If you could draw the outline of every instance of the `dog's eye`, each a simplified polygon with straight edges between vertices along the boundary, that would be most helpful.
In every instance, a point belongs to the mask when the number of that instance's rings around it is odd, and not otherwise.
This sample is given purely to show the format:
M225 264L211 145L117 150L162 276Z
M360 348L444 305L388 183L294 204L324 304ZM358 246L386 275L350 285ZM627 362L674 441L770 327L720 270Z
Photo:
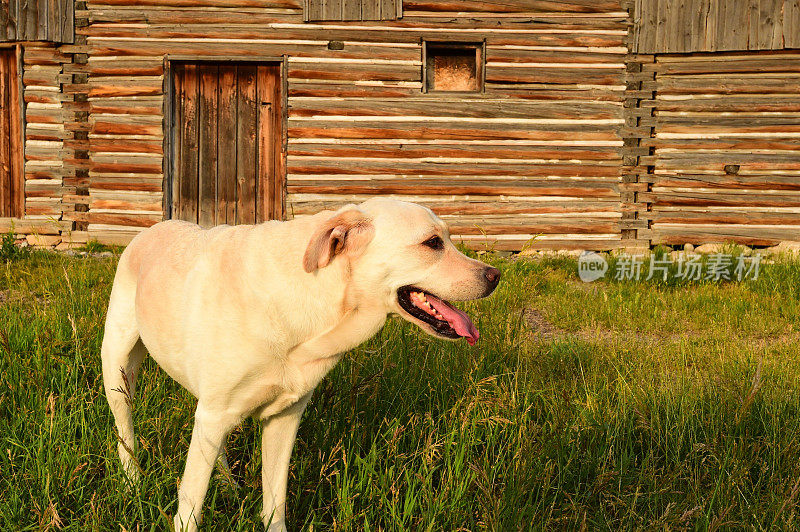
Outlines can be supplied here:
M435 250L441 250L443 247L443 243L442 239L438 236L433 236L428 239L421 244Z

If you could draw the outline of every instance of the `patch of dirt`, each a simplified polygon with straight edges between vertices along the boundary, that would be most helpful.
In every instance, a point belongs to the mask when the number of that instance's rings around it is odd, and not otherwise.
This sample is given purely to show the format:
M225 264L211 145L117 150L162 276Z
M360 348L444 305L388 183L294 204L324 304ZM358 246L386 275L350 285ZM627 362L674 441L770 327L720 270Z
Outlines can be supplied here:
M526 323L534 335L547 339L557 339L568 335L567 332L554 326L551 322L550 323L539 310L532 308L527 308L522 312Z
M0 290L0 306L1 306L13 298L13 293L10 289L8 290Z
M0 306L1 306L13 303L26 302L31 302L35 301L36 303L45 304L49 302L53 297L49 295L40 295L13 289L7 289L5 290L0 290Z

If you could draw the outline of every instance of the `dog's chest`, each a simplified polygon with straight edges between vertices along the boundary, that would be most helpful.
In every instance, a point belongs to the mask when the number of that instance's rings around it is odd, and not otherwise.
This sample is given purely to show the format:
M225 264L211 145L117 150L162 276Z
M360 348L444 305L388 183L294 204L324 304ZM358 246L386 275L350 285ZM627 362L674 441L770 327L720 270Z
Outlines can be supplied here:
M271 378L255 388L253 402L260 404L253 413L254 417L265 419L280 413L288 408L312 392L330 370L340 360L341 356L333 356L299 367L288 364L283 373L284 377L281 383L276 385Z

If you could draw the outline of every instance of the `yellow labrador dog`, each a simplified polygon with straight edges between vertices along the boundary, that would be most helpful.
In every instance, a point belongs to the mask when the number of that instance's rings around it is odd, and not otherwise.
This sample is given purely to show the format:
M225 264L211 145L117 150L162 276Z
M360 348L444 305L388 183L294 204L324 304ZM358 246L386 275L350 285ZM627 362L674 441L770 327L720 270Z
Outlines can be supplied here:
M437 338L478 340L478 332L468 316L445 300L472 300L490 295L500 280L499 270L462 255L450 241L447 226L428 209L412 203L376 198L363 203L284 222L272 221L253 226L222 226L206 230L188 222L166 221L144 231L132 241L120 258L108 307L102 351L105 392L117 426L120 456L127 475L135 481L138 474L130 400L135 390L136 377L146 349L160 366L198 399L191 442L178 496L176 530L196 530L212 470L218 457L224 468L224 444L228 433L248 415L263 420L262 450L263 518L270 531L285 530L285 501L289 460L302 413L317 385L339 360L342 353L369 339L381 328L389 314L398 314Z

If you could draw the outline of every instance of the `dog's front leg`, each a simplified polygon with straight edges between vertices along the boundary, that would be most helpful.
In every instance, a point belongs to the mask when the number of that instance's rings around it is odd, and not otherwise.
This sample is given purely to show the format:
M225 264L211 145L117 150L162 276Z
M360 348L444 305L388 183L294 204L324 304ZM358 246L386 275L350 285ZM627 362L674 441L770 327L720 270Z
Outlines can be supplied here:
M302 414L312 394L308 394L282 412L267 418L263 421L262 442L262 473L263 499L262 518L269 532L285 532L285 506L288 476L288 470L293 446Z
M178 498L178 510L174 520L175 530L193 532L197 530L201 520L202 506L214 465L224 446L225 440L228 434L238 421L225 414L216 413L205 408L199 403L195 415L195 421L184 473L180 483Z

